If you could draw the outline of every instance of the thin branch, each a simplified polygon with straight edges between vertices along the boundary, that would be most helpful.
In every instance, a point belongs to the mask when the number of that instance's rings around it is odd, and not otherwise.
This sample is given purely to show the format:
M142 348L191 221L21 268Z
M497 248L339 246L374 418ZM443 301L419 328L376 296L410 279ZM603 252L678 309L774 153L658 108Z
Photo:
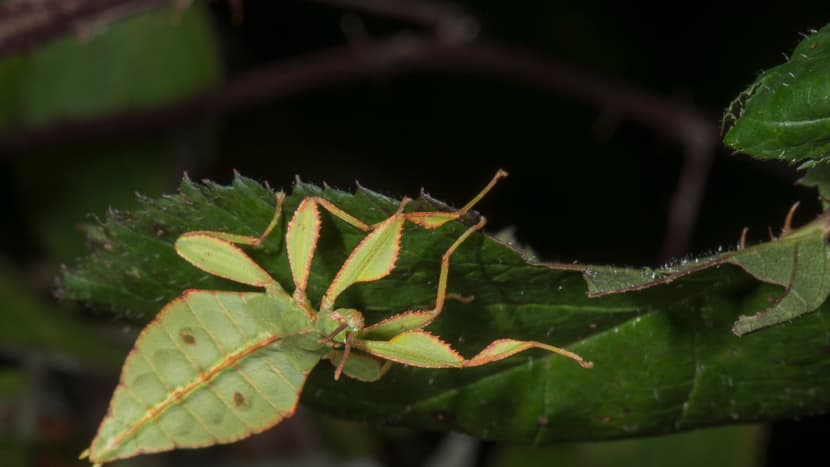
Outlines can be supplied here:
M697 143L687 143L685 148L683 164L680 175L671 198L663 244L661 248L660 262L664 263L686 254L690 246L693 232L700 211L709 174L719 141L717 134L711 135L705 132Z
M384 74L389 75L420 71L463 72L523 83L590 104L600 109L600 115L611 115L636 122L684 147L684 165L671 201L661 256L663 261L683 254L688 247L703 197L703 192L719 138L714 119L661 97L650 94L620 81L600 78L578 67L557 62L525 50L490 44L471 44L479 31L479 22L452 3L418 0L307 0L322 5L405 21L423 28L429 37L402 36L388 40L358 43L273 64L237 77L223 87L192 96L162 108L124 111L116 114L59 122L46 128L27 130L0 135L0 154L7 154L35 146L71 143L101 136L135 134L176 126L183 120L254 106L266 101ZM67 32L82 33L97 22L108 22L137 10L171 2L167 0L65 0L54 2L12 0L0 4L0 57L29 49ZM192 0L177 0L184 6Z
M172 127L187 119L199 118L207 114L238 110L260 105L265 102L308 92L316 89L343 84L381 75L387 76L416 72L437 72L466 73L526 84L604 109L611 108L619 115L644 126L668 139L686 146L691 139L717 135L717 127L705 116L689 107L679 106L673 101L654 95L617 80L599 77L577 66L557 62L526 50L494 44L455 45L418 36L402 35L391 39L335 48L282 61L239 75L220 88L191 97L162 108L128 111L113 115L61 122L46 128L18 131L0 136L0 153L5 154L35 145L63 144L99 136L132 134Z
M10 0L0 4L0 58L16 53L27 51L60 35L73 32L83 34L85 28L94 23L104 19L108 22L135 12L135 11L170 3L170 0L73 0L39 1Z

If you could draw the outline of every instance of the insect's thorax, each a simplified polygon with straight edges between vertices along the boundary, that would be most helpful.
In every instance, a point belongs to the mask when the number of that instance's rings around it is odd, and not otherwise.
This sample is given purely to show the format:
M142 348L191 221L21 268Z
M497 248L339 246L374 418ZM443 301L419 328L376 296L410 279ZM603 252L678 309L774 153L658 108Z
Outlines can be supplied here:
M333 341L341 343L345 341L346 333L359 333L364 328L364 318L361 312L355 309L348 309L344 308L330 311L323 311L318 314L315 326L322 336L331 337Z

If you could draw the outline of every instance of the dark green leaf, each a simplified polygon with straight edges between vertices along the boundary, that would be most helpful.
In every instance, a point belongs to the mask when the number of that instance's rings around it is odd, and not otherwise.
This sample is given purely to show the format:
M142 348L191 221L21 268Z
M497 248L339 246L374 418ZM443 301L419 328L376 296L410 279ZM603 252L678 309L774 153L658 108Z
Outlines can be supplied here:
M27 382L24 372L15 368L0 368L0 403L4 402L8 399L16 397L25 389Z
M0 457L6 465L17 466L31 465L31 461L30 444L17 440L0 439Z
M45 126L60 121L116 114L159 106L199 93L216 84L221 75L221 66L209 17L201 5L180 11L170 7L143 12L105 25L104 29L85 41L71 34L55 40L24 57L15 57L0 63L0 128L11 132L15 126L32 127ZM207 135L191 130L187 134L161 135L139 142L97 141L71 146L60 145L26 155L14 167L30 230L51 257L66 262L82 253L83 245L77 230L84 227L87 213L103 213L109 206L134 207L134 192L160 193L175 186L176 180L166 175L198 139ZM60 197L43 194L61 193Z
M830 294L830 269L828 265L830 254L826 240L829 227L827 217L823 216L813 223L797 230L785 233L781 238L769 242L703 259L688 261L655 270L649 268L641 270L617 269L606 267L587 267L584 274L590 295L595 297L608 294L630 292L676 281L685 278L682 282L708 280L706 276L712 274L708 270L728 264L737 266L758 280L783 287L783 293L768 306L748 316L742 316L734 323L733 330L739 336L766 327L782 323L816 310Z
M172 7L134 15L107 25L104 32L85 41L71 35L57 40L36 51L27 59L20 91L21 122L28 126L42 125L58 119L95 116L109 112L144 108L161 104L202 91L219 80L220 72L213 36L207 16L201 7L195 7L176 13Z
M396 365L380 382L334 381L329 365L318 365L303 393L304 402L338 416L441 430L459 430L487 439L543 443L558 440L595 440L674 431L712 425L789 417L830 410L830 394L823 389L830 377L827 336L830 331L827 306L784 325L739 338L730 329L740 315L754 315L782 297L783 282L792 270L794 245L819 235L823 228L813 224L778 241L746 249L739 266L724 263L645 288L590 298L583 275L600 268L530 264L511 248L483 234L475 234L453 255L449 280L449 292L476 297L471 304L450 301L440 318L428 328L469 357L497 338L537 340L570 348L596 364L587 370L563 358L535 351L479 368L459 370L423 370ZM273 193L252 180L237 176L231 186L199 186L185 180L179 194L145 202L142 210L111 215L95 234L99 247L63 276L64 295L143 321L150 319L162 305L188 288L240 290L240 286L206 275L178 258L170 245L181 232L204 229L258 235L269 222L274 204ZM456 221L432 232L407 226L396 271L381 281L357 285L343 294L340 304L365 310L369 324L402 310L432 305L441 254L467 227ZM290 290L290 275L281 237L288 217L304 195L322 195L365 222L377 222L395 211L398 202L362 188L353 194L300 183L286 201L286 214L274 234L251 256ZM324 214L321 238L310 277L309 295L315 304L350 250L363 238L363 233ZM615 275L608 271L593 276L593 291L599 284L631 284L643 272L622 270ZM761 259L780 257L790 262L764 270L765 261L750 262L750 249ZM762 281L740 269L752 270ZM806 281L805 289L819 290Z
M552 465L590 467L661 467L669 465L676 467L694 467L705 465L724 467L749 467L762 465L764 447L762 442L765 430L756 426L745 427L741 426L703 430L656 438L636 439L617 442L559 444L541 447L527 447L505 446L500 449L490 467L546 467Z
M60 365L67 364L73 365L82 364L106 367L110 368L117 365L125 353L117 347L106 342L92 328L66 312L36 298L33 293L17 278L15 272L4 261L0 260L0 329L0 352L15 355L38 355Z
M821 200L823 209L830 207L830 164L826 163L820 163L813 167L809 168L803 178L798 183L804 186L817 188L819 197Z
M825 160L830 154L830 79L830 25L806 37L795 49L787 62L763 72L753 84L733 101L723 121L731 126L725 136L725 143L736 150L760 158L785 160L791 162L800 162L808 159Z

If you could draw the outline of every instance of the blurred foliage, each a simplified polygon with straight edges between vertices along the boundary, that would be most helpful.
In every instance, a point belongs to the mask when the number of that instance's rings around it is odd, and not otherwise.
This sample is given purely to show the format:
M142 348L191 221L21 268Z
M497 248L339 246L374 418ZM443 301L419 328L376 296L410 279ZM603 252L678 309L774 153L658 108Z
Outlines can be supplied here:
M199 5L182 11L170 7L137 14L99 26L104 30L95 30L54 40L26 57L21 64L16 58L11 63L22 68L17 71L17 123L22 126L35 127L59 120L92 116L158 106L209 88L217 83L221 75L215 41L205 9Z
M14 272L5 261L0 261L0 345L5 353L22 356L37 356L61 365L90 365L108 367L117 367L125 354L121 348L107 341L106 337L94 331L92 327L85 324L75 316L51 303L35 297L20 280L14 277Z
M6 70L0 74L0 130L31 129L70 120L158 107L209 89L219 82L222 74L217 42L206 10L200 5L180 12L172 6L134 15L105 25L101 31L93 30L90 37L67 36L53 41L24 58L15 57L0 63ZM112 206L124 207L135 206L135 192L160 193L172 186L176 178L169 175L182 163L203 159L209 152L199 155L184 146L210 136L197 132L188 135L158 136L133 144L104 140L70 147L45 148L16 164L16 180L35 235L52 258L68 261L84 252L78 222L91 222L89 215Z
M529 448L519 447L505 447L499 450L489 467L540 467L554 465L574 467L624 467L628 466L659 467L670 465L678 467L694 467L705 465L724 467L759 467L764 465L763 458L759 454L758 446L763 442L763 428L754 426L737 426L696 431L660 437L600 443L559 444L554 446Z
M293 175L349 187L355 178L396 198L426 185L452 204L461 204L497 166L513 173L508 185L482 204L493 231L509 229L508 239L540 259L643 266L657 263L669 198L681 169L681 150L645 129L618 120L613 108L594 109L546 91L461 73L384 73L356 84L341 85L332 74L332 86L308 94L263 101L248 109L220 116L198 115L150 133L127 127L66 142L54 128L87 117L104 119L137 109L162 109L260 66L349 41L353 44L415 29L404 22L308 2L243 1L243 22L232 23L228 2L198 2L182 12L169 7L131 12L119 19L72 23L69 33L0 61L0 138L23 136L33 146L0 146L0 195L5 200L0 280L0 359L4 365L0 385L17 394L34 395L24 384L27 362L45 355L112 365L135 335L135 323L146 320L184 284L201 278L173 267L178 283L157 286L158 295L141 295L150 276L134 277L144 269L115 271L110 288L96 283L99 307L129 302L119 316L57 309L46 297L59 266L86 252L82 230L96 250L107 249L107 232L98 228L110 206L125 215L147 208L133 195L172 192L185 169L196 179L231 180L231 168L280 184ZM764 285L730 264L718 269L694 273L648 291L587 300L578 272L547 271L522 282L532 288L545 279L564 285L557 303L622 307L593 329L567 329L566 323L586 324L574 309L539 318L532 309L513 322L503 309L477 313L475 305L452 304L436 328L469 352L507 329L563 344L589 335L598 367L576 375L595 387L587 399L568 369L546 360L516 360L464 379L396 368L382 385L333 384L329 367L316 372L305 400L325 413L381 423L378 431L357 433L353 425L337 428L310 447L315 436L291 424L234 446L142 458L122 465L269 465L274 462L347 465L359 462L307 452L344 443L345 433L357 435L352 446L387 465L420 466L443 438L417 429L397 438L383 435L402 422L445 430L460 426L486 428L487 437L526 436L512 426L485 426L524 406L511 396L510 378L528 382L550 372L553 384L538 388L533 401L558 400L563 404L539 412L567 411L564 422L601 410L609 414L608 436L628 435L624 427L650 432L630 403L657 408L676 396L663 425L690 399L686 426L751 418L769 419L814 411L825 403L822 357L827 351L824 309L738 340L728 330L737 317L769 308L787 290L778 279ZM825 3L804 1L713 10L687 4L681 19L673 9L642 11L615 3L528 1L519 9L495 0L459 2L481 21L483 39L525 47L556 60L574 63L716 114L759 70L775 66L799 39L795 34L827 18ZM827 88L819 73L825 68L827 27L804 38L789 63L767 70L737 103L748 118L728 132L750 153L773 159L823 155L824 103L816 98ZM812 220L819 204L812 189L791 186L795 172L772 161L759 164L740 157L715 160L691 250L703 257L717 256L719 245L734 245L743 225L768 248L766 228L779 222L795 199L803 202L794 225ZM73 460L102 416L118 374L89 373L86 366L49 365L44 378L33 381L36 404L53 421L37 423L37 441L0 441L0 463L11 465L84 465ZM531 448L476 445L480 456L496 455L501 465L548 456L578 462L596 451L596 464L649 464L649 452L722 452L712 463L727 462L727 439L750 456L764 450L730 428L636 441ZM812 425L791 423L773 431L772 448L807 453L823 446ZM337 222L325 221L326 242L316 282L324 285L352 240ZM396 307L430 302L433 292L426 286L415 296L373 305L371 285L346 296L379 316ZM179 263L166 247L176 232L148 219L135 220L159 239L160 265ZM697 389L689 393L689 382L659 392L659 403L649 389L664 382L655 368L668 368L677 379L696 377ZM803 184L818 188L827 206L830 178L821 164L808 172ZM559 438L585 429L549 418L539 435ZM258 257L286 277L278 246ZM424 261L412 278L431 280L436 265ZM599 365L650 348L618 368ZM0 415L17 417L18 398L10 398ZM512 287L508 298L518 303L529 289ZM488 394L506 396L487 406L479 401ZM125 341L117 350L106 347L107 337ZM645 277L640 269L626 267L626 277ZM228 288L229 284L211 280L195 285ZM437 235L434 253L453 230ZM465 286L462 267L450 282ZM645 273L676 270L685 257L664 268ZM488 328L466 333L469 323ZM477 397L463 399L456 386ZM157 258L141 258L142 269ZM472 418L454 419L455 410Z

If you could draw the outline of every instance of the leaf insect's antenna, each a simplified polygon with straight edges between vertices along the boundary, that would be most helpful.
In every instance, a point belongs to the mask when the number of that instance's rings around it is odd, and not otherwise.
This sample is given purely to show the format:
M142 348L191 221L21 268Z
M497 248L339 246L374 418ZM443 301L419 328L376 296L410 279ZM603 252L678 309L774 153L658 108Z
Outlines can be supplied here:
M328 335L320 339L319 339L318 343L326 343L333 342L333 338L338 334L348 327L348 324L344 322L339 325L335 330Z
M350 331L346 333L345 346L343 355L340 362L337 367L334 376L334 380L338 381L342 373L351 350L352 342L354 336L353 332Z

